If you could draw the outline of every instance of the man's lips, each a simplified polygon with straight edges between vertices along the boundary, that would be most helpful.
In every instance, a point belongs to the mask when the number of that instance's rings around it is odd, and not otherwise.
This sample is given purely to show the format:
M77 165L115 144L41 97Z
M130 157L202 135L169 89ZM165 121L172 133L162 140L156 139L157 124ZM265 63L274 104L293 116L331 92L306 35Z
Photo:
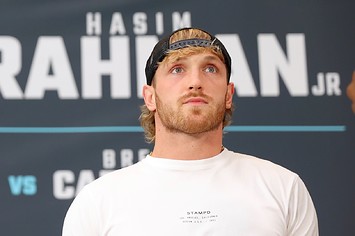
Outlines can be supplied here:
M184 101L184 104L207 104L207 102L204 98L198 97L191 97L193 98L189 98Z

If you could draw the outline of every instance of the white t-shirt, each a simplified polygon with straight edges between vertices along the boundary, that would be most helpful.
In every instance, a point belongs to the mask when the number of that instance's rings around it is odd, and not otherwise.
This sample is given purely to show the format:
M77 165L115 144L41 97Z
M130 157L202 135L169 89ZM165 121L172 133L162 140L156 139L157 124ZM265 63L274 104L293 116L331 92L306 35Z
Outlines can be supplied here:
M63 236L148 236L208 236L212 235L221 236L286 236L318 236L318 225L315 209L309 194L302 180L294 173L282 167L267 161L254 157L225 150L218 155L204 160L184 161L152 157L148 155L145 159L131 166L110 173L85 186L75 199L67 212L63 228Z

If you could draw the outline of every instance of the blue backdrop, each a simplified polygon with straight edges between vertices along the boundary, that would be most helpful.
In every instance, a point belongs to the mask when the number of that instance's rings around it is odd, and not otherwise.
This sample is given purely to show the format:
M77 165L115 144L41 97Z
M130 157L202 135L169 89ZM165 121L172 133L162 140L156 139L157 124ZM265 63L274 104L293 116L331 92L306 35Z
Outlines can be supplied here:
M134 0L58 1L39 0L25 1L16 0L0 2L0 213L1 235L60 235L63 220L70 203L83 186L109 171L128 166L142 159L152 147L144 142L143 132L139 126L139 107L143 102L140 94L144 79L144 63L154 44L165 34L184 26L200 27L218 35L229 51L233 59L231 80L236 84L235 110L232 125L227 128L224 143L228 149L255 155L282 165L300 175L309 189L317 210L321 235L355 235L354 221L355 203L355 116L351 109L351 102L346 93L355 65L354 1L239 1L225 0L208 2L199 0L181 1Z

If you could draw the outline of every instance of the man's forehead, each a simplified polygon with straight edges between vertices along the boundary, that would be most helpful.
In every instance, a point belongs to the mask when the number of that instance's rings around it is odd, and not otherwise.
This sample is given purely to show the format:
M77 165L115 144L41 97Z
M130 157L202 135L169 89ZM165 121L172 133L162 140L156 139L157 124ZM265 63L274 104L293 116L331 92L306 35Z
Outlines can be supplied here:
M199 60L204 61L220 61L222 64L223 62L216 54L209 52L205 52L203 53L194 53L185 55L181 54L177 55L170 55L165 58L162 63L170 64L172 63L188 61L193 57L195 60L197 56L198 58L199 56Z

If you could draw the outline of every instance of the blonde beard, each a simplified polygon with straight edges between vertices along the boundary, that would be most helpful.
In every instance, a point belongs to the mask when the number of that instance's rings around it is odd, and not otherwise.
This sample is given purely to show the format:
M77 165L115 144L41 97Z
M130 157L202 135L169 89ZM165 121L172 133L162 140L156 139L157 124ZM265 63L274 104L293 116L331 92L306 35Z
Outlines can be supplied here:
M158 95L156 93L156 100L157 112L163 125L171 132L178 133L195 134L199 134L210 131L218 129L223 122L225 111L225 101L207 108L206 112L204 108L195 107L191 107L188 111L183 112L180 105L178 109L174 109L166 104L163 104Z

